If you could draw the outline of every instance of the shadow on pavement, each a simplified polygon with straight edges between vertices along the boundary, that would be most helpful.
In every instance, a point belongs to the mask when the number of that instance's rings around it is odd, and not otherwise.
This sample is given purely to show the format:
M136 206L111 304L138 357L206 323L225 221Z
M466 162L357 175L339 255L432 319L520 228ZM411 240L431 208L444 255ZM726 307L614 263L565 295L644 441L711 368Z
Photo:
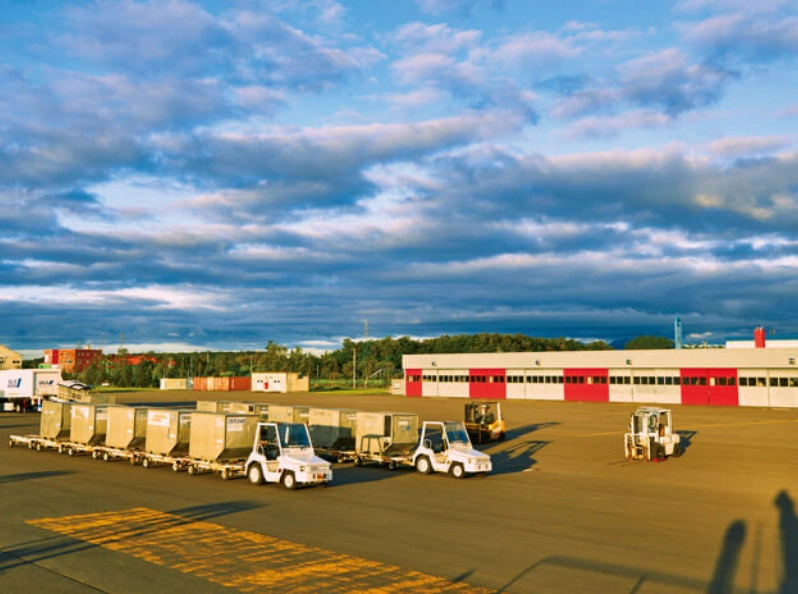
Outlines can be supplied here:
M181 517L193 521L205 521L210 519L259 508L266 506L261 502L242 500L244 501L234 501L203 505L189 507L172 510L167 513Z
M697 435L698 431L686 430L680 430L675 432L680 436L680 442L681 448L683 452L687 450L691 445L692 439Z
M532 456L551 442L545 441L534 441L530 440L510 444L508 447L497 452L491 452L491 457L493 468L491 475L496 475L509 474L526 471L536 464L536 460Z
M706 590L708 594L732 594L735 590L735 581L741 553L746 536L746 524L741 520L736 520L729 525L723 539L721 551L716 562L714 571L709 586Z
M416 472L412 466L401 466L395 470L389 470L387 466L382 466L371 463L365 463L360 467L355 467L352 463L345 466L335 466L333 470L333 481L326 487L329 489L344 487L352 485L368 483L380 481L397 477L409 472Z
M779 590L779 594L793 594L798 592L798 522L795 511L795 503L786 490L782 490L774 500L774 504L779 510L779 534L783 573Z
M37 479L74 474L74 471L54 470L56 471L43 471L26 473L12 474L13 475L0 476L0 484L4 484Z

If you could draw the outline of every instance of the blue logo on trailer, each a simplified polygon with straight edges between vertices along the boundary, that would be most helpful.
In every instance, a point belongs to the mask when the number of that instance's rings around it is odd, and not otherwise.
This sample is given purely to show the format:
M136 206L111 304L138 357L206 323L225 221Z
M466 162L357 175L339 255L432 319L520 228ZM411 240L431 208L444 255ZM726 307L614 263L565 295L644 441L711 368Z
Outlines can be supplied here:
M22 382L22 378L18 378L16 379L9 379L7 384L7 388L10 389L16 389L20 388Z

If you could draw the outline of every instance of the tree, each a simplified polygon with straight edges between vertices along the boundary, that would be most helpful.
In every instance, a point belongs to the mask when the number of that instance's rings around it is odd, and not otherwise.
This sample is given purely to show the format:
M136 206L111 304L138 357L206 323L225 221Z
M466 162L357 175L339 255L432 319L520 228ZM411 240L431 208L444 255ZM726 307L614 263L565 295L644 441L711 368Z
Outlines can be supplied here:
M637 337L627 342L624 346L625 350L648 350L671 349L673 348L673 341L665 337L646 335Z

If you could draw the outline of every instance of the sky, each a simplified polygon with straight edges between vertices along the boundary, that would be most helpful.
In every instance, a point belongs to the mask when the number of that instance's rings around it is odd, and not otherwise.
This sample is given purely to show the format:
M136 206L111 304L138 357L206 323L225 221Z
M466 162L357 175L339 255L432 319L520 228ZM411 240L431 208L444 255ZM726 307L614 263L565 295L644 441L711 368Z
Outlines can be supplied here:
M522 0L92 1L0 0L0 343L28 355L89 344L94 348L169 351L262 349L269 341L314 352L338 349L344 338L372 338L490 332L611 341L647 334L672 337L674 316L683 322L685 341L718 343L731 338L748 338L762 325L780 337L798 332L798 0L563 0L557 3Z

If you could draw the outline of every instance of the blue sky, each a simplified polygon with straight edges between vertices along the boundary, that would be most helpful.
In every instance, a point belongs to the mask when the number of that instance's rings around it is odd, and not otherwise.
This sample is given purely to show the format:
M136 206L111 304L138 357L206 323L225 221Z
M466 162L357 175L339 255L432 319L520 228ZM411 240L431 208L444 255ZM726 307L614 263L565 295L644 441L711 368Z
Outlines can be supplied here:
M496 332L609 340L651 333L671 336L673 316L680 315L687 340L716 342L750 335L761 324L781 335L798 333L795 311L798 286L798 4L792 0L568 1L550 3L507 0L290 1L0 1L0 342L25 353L86 343L115 350L121 334L130 350L260 349L270 340L317 351L337 348L344 337L360 338L367 319L371 337Z

